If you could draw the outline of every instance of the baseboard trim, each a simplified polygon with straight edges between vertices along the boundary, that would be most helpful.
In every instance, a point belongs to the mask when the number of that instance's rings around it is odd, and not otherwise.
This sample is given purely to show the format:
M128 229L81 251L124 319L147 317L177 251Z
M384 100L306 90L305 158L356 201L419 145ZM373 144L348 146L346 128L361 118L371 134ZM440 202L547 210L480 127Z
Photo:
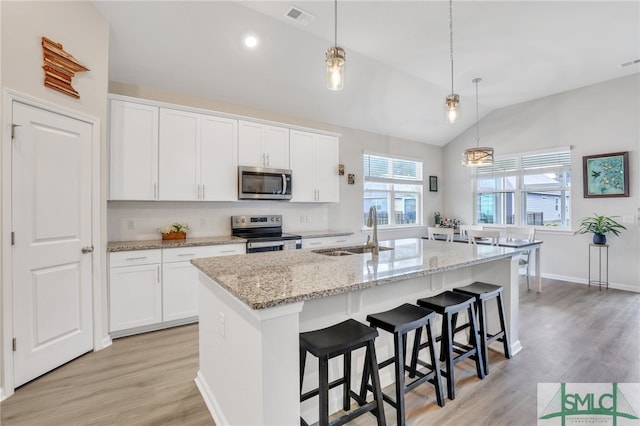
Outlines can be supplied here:
M202 397L216 425L221 426L225 426L229 425L229 423L223 414L221 409L211 389L206 380L202 374L200 370L198 370L196 377L194 380L196 385L199 390Z
M542 278L564 281L581 284L588 285L588 279L582 278L568 276L552 274L542 274ZM640 287L625 284L609 282L609 288L633 292L640 293Z

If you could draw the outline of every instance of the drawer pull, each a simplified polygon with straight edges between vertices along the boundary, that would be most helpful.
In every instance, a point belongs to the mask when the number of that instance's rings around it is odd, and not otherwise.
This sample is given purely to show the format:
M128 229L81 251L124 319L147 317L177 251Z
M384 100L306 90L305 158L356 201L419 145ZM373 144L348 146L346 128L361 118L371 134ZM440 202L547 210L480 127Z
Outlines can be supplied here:
M236 250L221 250L221 253L236 253Z
M194 253L187 253L183 254L178 254L179 257L193 256L197 255Z
M310 242L309 245L319 245L323 243L320 242Z
M147 258L146 256L142 256L140 257L134 257L126 258L127 261L140 260L148 259Z

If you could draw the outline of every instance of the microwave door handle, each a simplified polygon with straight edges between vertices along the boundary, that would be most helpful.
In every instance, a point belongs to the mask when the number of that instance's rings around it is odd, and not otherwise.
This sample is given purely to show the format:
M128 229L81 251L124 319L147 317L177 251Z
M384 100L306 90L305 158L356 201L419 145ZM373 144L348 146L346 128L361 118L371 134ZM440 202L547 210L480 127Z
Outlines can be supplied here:
M287 192L287 186L286 175L284 174L282 174L283 186L282 194L285 195Z

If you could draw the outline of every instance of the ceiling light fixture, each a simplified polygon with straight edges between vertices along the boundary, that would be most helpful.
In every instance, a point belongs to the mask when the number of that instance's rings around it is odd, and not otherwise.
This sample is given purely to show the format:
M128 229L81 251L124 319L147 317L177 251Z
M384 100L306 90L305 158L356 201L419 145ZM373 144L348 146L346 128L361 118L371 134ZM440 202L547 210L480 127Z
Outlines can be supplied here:
M245 36L244 43L246 47L252 49L256 48L259 42L258 38L256 36L252 35Z
M334 91L342 90L344 85L345 50L337 46L337 0L334 0L334 45L326 50L326 66L327 88Z
M479 147L479 123L478 90L478 84L481 80L481 78L476 78L471 81L476 84L476 147L465 150L462 155L462 165L469 167L476 167L490 165L494 163L494 152L493 148L485 147Z
M451 124L454 124L458 121L460 112L460 106L459 95L454 93L454 72L453 49L453 25L452 4L452 0L449 1L449 11L450 47L451 73L451 94L446 97L445 109L447 121Z

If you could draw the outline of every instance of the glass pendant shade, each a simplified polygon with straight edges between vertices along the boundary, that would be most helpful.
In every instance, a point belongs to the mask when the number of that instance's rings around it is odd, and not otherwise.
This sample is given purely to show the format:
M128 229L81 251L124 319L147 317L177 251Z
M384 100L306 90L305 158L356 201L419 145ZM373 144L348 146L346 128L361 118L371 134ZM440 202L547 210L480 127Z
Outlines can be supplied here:
M454 124L458 121L460 113L460 107L459 96L456 94L451 94L447 96L445 106L446 119L450 124Z
M342 90L344 85L345 52L342 48L335 46L326 50L326 67L327 89L335 91Z
M487 147L476 147L467 149L463 152L461 160L461 164L467 167L476 167L485 166L493 164L494 160L494 152L493 148Z

